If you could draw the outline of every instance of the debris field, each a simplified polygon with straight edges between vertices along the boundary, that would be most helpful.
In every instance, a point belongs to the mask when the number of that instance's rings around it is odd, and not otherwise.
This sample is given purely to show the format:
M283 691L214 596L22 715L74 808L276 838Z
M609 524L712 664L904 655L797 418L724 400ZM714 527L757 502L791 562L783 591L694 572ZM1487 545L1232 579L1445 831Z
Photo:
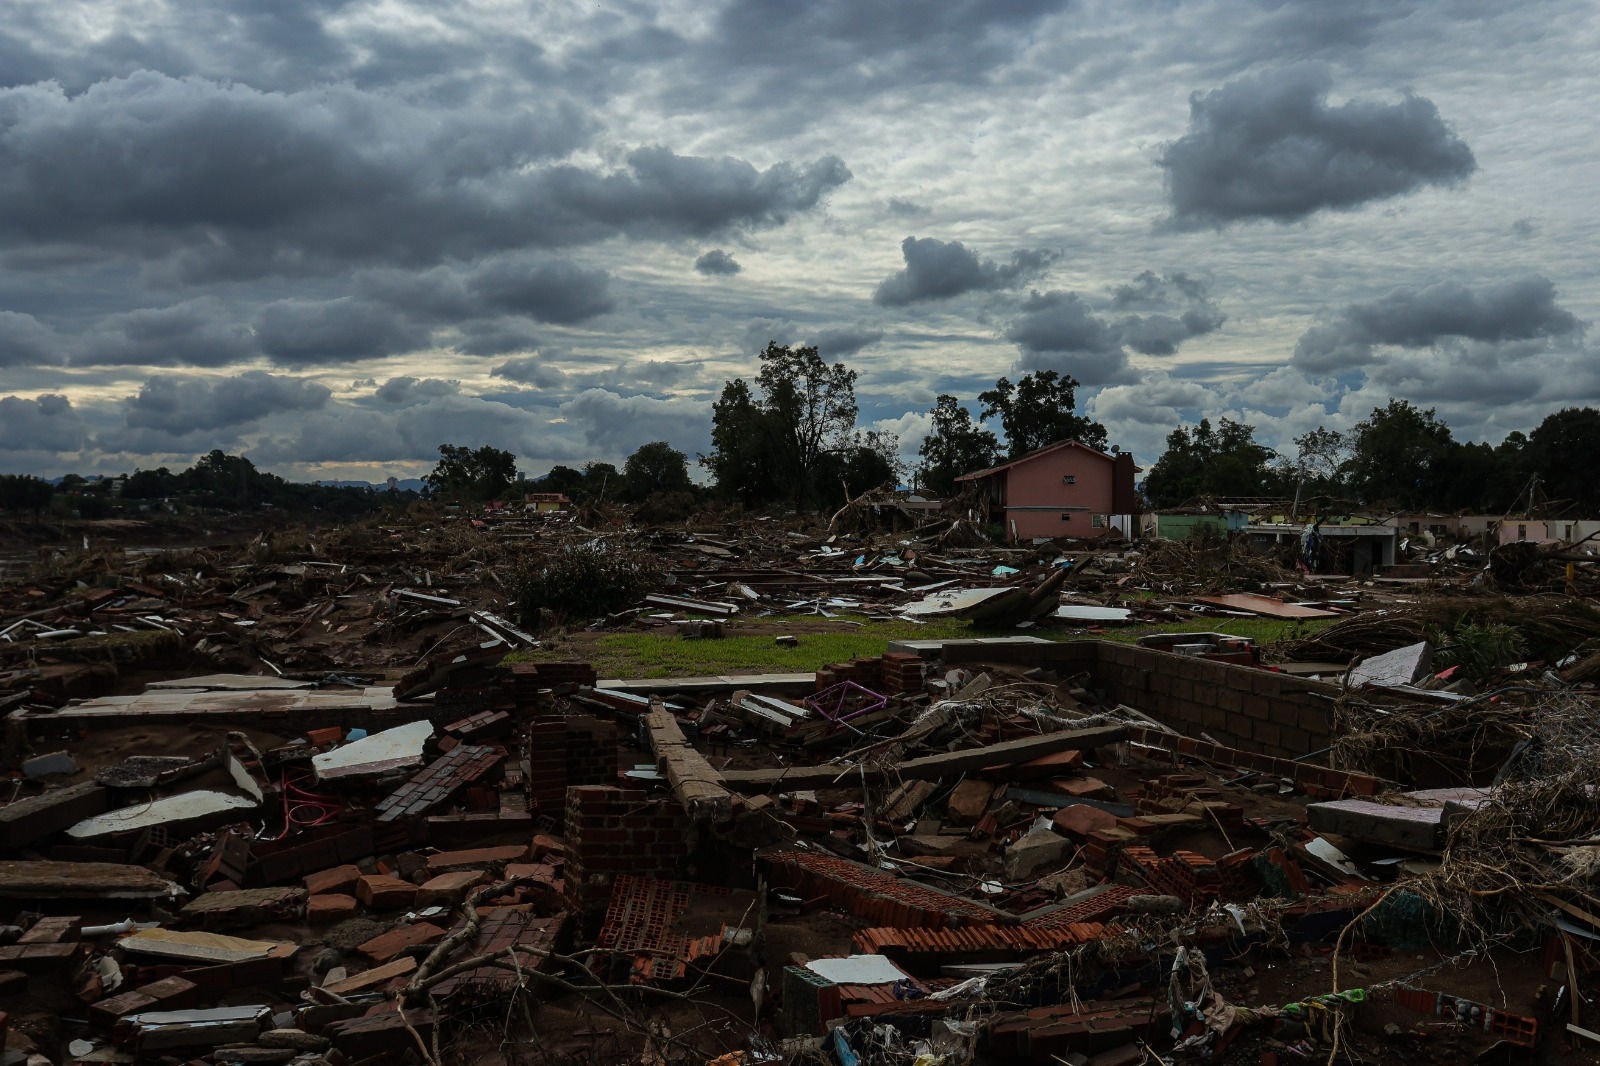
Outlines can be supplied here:
M696 1063L969 1064L1600 1062L1600 605L1586 545L1415 553L1389 579L1307 575L1230 541L988 546L972 526L860 498L822 529L751 518L697 531L604 526L592 516L440 515L312 533L278 530L224 546L48 552L0 586L0 1029L4 1063ZM960 635L886 640L880 652L803 671L605 678L583 654L594 633L651 632L706 643L740 632L803 647L814 631L886 621L971 623ZM517 599L528 569L579 550L649 556L653 584L622 607L579 619ZM1242 618L1281 623L1282 639L1262 642L1237 632Z

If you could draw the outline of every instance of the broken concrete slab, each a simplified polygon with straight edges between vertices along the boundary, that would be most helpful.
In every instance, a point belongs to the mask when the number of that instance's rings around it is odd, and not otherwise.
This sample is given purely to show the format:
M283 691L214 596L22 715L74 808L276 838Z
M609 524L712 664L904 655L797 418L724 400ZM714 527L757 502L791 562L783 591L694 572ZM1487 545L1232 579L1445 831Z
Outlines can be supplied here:
M1007 880L1013 883L1024 881L1032 877L1039 871L1065 862L1072 848L1072 843L1048 826L1036 826L1006 848L1004 863L1004 873Z
M1442 825L1444 812L1442 807L1402 806L1357 799L1312 803L1306 807L1309 823L1318 832L1339 834L1362 842L1426 852L1438 851L1443 845Z
M68 828L67 834L79 841L160 826L165 828L196 827L209 821L226 820L239 812L256 808L259 804L255 799L213 790L195 790L93 816Z
M1350 669L1346 682L1352 689L1370 685L1385 687L1406 686L1413 684L1427 673L1431 665L1433 648L1429 642L1423 641L1362 660Z
M0 860L0 897L39 900L55 898L66 899L144 899L177 898L184 892L178 885L143 867L111 863L89 862Z
M109 794L105 788L93 782L83 782L61 788L50 789L41 794L22 798L0 807L0 848L13 849L25 847L106 810L109 804Z
M378 732L342 745L334 750L312 756L313 769L319 781L337 780L367 776L376 776L421 765L427 741L433 736L434 728L431 722L422 720Z

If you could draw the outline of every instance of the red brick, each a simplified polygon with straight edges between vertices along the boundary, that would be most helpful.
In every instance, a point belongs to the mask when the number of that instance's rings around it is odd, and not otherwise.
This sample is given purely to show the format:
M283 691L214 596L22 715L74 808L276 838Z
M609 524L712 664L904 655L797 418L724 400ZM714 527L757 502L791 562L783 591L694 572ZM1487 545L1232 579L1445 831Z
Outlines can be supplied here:
M417 907L440 906L452 907L461 903L469 891L485 879L482 871L469 869L449 872L437 875L422 884L419 889L416 903Z
M351 892L362 875L360 870L354 865L343 865L309 874L303 880L305 888L309 895L347 894Z
M433 875L458 870L484 867L494 862L515 862L527 858L528 847L514 845L458 851L441 852L429 857L427 861L428 874Z
M355 950L375 964L385 963L417 946L435 944L445 936L445 930L428 922L420 922L390 930L359 945Z
M345 894L321 894L308 897L306 914L308 923L314 925L335 923L355 915L358 907L357 900L352 896Z
M1076 804L1061 809L1054 817L1053 822L1056 830L1074 838L1085 838L1094 831L1116 827L1118 820L1115 815L1087 804Z
M78 916L42 917L22 935L17 942L21 944L52 943L65 943L76 942L81 939L82 916Z
M356 897L364 905L375 910L399 910L411 908L414 904L418 886L395 877L384 875L368 875L360 878L356 884Z

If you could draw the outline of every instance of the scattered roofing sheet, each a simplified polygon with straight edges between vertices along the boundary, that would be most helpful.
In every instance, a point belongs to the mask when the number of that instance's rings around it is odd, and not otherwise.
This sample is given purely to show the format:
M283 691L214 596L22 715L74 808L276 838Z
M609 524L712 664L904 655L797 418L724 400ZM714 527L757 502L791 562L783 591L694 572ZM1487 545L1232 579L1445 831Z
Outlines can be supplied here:
M67 830L68 835L80 840L129 831L196 821L229 811L255 808L259 804L253 799L213 790L196 790L104 813L82 820Z
M1132 621L1132 613L1131 609L1075 604L1058 606L1053 617L1069 620L1108 623L1126 623Z
M923 599L901 607L897 613L915 618L928 617L957 616L974 609L991 599L1014 590L1012 586L987 588L955 589L933 593Z
M805 964L806 968L833 983L859 985L891 984L910 979L908 975L884 955L852 955L846 958L827 958L813 959Z
M1248 593L1230 593L1232 594L1195 597L1196 602L1243 611L1270 617L1290 619L1331 618L1341 616L1340 612L1320 608L1288 603L1271 597Z

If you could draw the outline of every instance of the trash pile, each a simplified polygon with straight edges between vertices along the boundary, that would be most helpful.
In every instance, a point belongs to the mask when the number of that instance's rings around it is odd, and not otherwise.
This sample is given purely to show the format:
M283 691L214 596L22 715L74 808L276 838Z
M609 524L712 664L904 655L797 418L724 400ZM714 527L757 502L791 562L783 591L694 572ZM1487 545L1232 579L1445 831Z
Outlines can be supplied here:
M766 612L992 619L1006 634L906 641L805 674L610 680L582 661L506 661L541 640L513 605L512 575L535 553L599 537L576 522L510 519L431 531L396 528L183 553L100 556L29 574L0 630L5 782L0 782L0 1029L8 1062L398 1063L517 1062L1040 1064L1600 1061L1600 723L1600 610L1557 590L1513 600L1463 586L1443 595L1306 581L1270 568L1217 585L1172 549L1024 550L941 547L918 515L896 514L892 532L607 533L655 553L672 580L606 624L707 627ZM1116 621L1092 611L1163 620L1237 616L1316 620L1323 628L1270 650L1225 633L1161 634L1136 642L1050 639ZM170 658L105 650L153 638L173 642ZM835 522L868 525L875 501L862 499Z

